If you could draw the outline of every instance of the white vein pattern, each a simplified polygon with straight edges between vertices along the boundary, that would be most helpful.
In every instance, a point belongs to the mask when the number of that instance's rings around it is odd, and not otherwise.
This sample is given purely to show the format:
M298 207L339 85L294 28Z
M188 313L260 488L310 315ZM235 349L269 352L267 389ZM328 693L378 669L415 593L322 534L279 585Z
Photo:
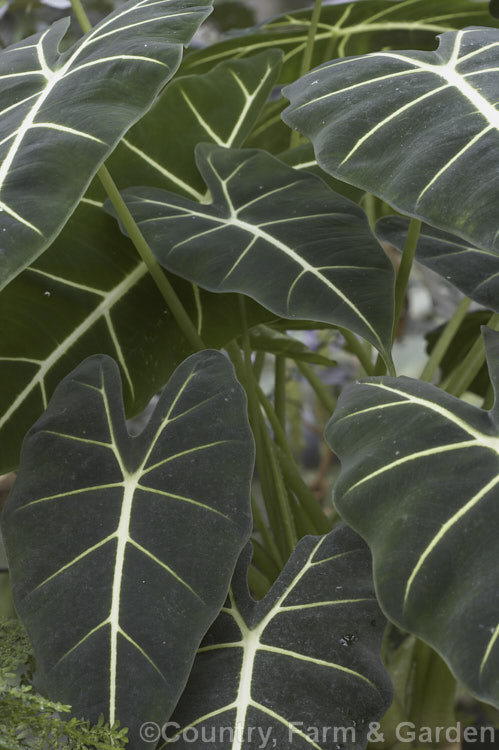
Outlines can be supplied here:
M476 29L472 28L442 35L439 50L433 53L411 52L380 52L338 60L322 66L291 86L283 93L291 99L291 105L283 114L284 120L310 136L316 145L319 164L332 173L383 197L397 209L445 229L449 229L485 249L495 249L499 230L492 210L493 198L487 203L478 183L488 165L492 175L484 177L484 184L492 181L494 157L499 141L499 102L495 94L499 72L499 32L494 28ZM445 191L452 181L464 184L464 173L468 176L467 190L457 188L451 205ZM452 134L446 144L439 143L440 131L444 124L443 112ZM426 134L425 147L412 148L421 132ZM379 149L389 142L396 145L379 160ZM421 152L424 156L416 163L416 152ZM353 135L337 135L347 132L350 124ZM365 168L366 163L372 164L372 172Z
M354 265L341 262L324 265L311 263L301 249L304 243L298 243L296 250L290 242L278 236L278 229L294 222L311 222L309 231L313 232L313 222L319 218L323 220L354 220L348 213L348 206L327 211L316 206L314 210L290 212L285 192L295 189L304 178L293 179L291 168L289 182L274 188L259 185L262 192L247 200L233 197L232 191L237 189L236 179L255 156L257 152L247 151L250 155L246 157L244 152L234 152L240 160L228 175L222 174L216 159L225 158L223 152L209 153L205 160L214 176L223 197L223 210L219 211L219 203L215 203L217 211L210 205L196 204L188 206L171 202L166 195L164 199L157 195L149 197L146 191L136 197L130 190L129 204L146 236L154 244L162 229L156 230L155 225L186 220L185 227L180 227L184 236L164 252L165 264L174 272L182 274L185 262L181 254L184 246L231 229L241 230L241 238L238 242L241 246L231 267L220 273L216 290L239 291L237 279L232 280L233 275L247 256L251 254L258 240L265 242L271 250L296 265L296 274L287 289L285 298L274 301L282 308L278 313L290 316L307 314L296 308L293 297L300 283L308 276L319 282L327 294L335 296L354 317L364 336L364 330L378 348L383 349L381 336L356 301L341 289L341 281L335 281L333 275L335 271L358 270L384 270L367 261ZM284 207L282 218L268 219L270 202L282 194ZM199 231L191 222L193 218L198 218L211 225ZM261 221L254 213L245 217L245 212L256 206L262 213ZM166 209L164 215L154 210L155 206ZM203 284L203 278L190 278L193 282ZM272 214L279 216L279 202ZM332 238L334 236L334 222L331 221ZM370 239L366 227L366 243ZM363 222L359 219L359 232ZM257 193L256 186L250 195ZM161 261L162 251L157 254ZM328 194L325 190L324 203ZM258 299L257 289L254 297Z
M268 62L262 74L255 78L253 70L241 71L232 68L229 60L225 65L225 70L211 71L206 75L206 81L214 80L218 71L220 86L224 84L224 73L228 72L236 84L237 91L231 94L231 102L233 106L231 127L228 132L219 132L215 124L209 123L209 117L213 104L202 98L198 101L198 90L195 86L191 92L189 77L176 79L172 82L156 105L141 123L140 134L138 137L133 129L121 143L167 180L198 202L206 202L210 193L200 193L194 185L177 175L168 162L171 155L171 149L165 149L161 159L148 152L148 145L142 136L143 128L147 126L148 118L152 120L161 115L169 104L172 93L178 91L195 122L202 132L198 133L196 128L196 142L213 142L220 146L229 148L241 144L241 132L259 99L265 96L275 66ZM178 121L183 122L182 112L178 112ZM228 122L224 122L225 129Z
M366 684L375 691L379 689L366 676L341 664L312 657L292 649L274 647L264 642L265 632L274 619L284 613L305 610L318 607L348 606L377 601L373 598L354 598L322 601L287 606L285 602L301 580L315 567L347 556L360 551L356 548L324 559L315 560L326 537L322 537L314 545L303 565L269 611L256 626L250 627L239 610L233 591L229 591L229 607L224 607L221 611L232 618L240 633L240 640L228 643L222 643L202 647L198 650L199 654L227 649L240 649L242 653L242 662L238 677L237 691L234 700L211 712L198 717L165 742L162 748L178 741L179 736L188 728L197 726L210 719L230 712L234 713L234 737L231 750L242 750L248 710L253 709L273 719L317 750L323 750L317 743L290 720L253 697L253 686L256 661L260 653L269 653L342 672Z
M195 6L193 0L182 8L177 0L138 0L113 13L88 33L68 53L58 54L58 43L65 30L65 22L59 22L46 30L31 44L15 47L2 53L0 64L0 84L4 89L3 98L4 106L0 110L0 128L6 136L0 137L3 147L0 152L0 211L3 215L5 228L15 232L17 224L37 236L27 240L34 244L27 249L28 260L35 257L51 239L59 216L49 211L35 215L29 193L25 195L16 188L20 168L31 174L33 159L25 159L25 150L34 139L27 140L35 131L48 133L37 137L38 152L50 179L50 167L47 163L55 142L65 149L76 146L79 161L86 157L85 172L79 185L76 179L71 180L67 196L76 199L78 187L82 195L95 163L95 170L120 134L119 127L129 127L137 116L131 107L129 122L124 121L128 113L123 109L113 131L112 119L98 118L92 123L86 118L87 128L74 127L75 92L86 89L84 97L88 107L97 96L99 88L88 91L92 76L111 88L110 70L115 78L121 70L116 64L121 63L122 74L131 77L136 70L141 76L143 68L160 69L160 73L151 76L151 98L155 88L168 78L180 58L182 42L187 42L196 20L201 21L208 11L206 0ZM155 28L168 28L168 20L172 23L172 40L166 33L163 46L150 34ZM1 283L6 283L15 273L8 255L5 260L7 278ZM36 186L38 179L37 175L24 180ZM144 32L144 44L139 46L139 32ZM87 149L84 153L78 142L86 141ZM33 82L38 83L38 91L32 94ZM23 97L23 83L30 95ZM61 121L54 121L54 109ZM60 104L59 98L66 103L66 108ZM143 99L149 91L145 87ZM185 20L185 32L181 27Z
M78 289L94 294L97 299L94 309L62 340L57 344L45 359L29 359L30 363L36 366L36 372L12 401L4 413L0 415L0 429L10 420L15 417L16 412L38 388L41 392L44 409L48 402L46 388L46 381L51 371L79 340L101 320L105 323L113 343L118 360L123 370L132 394L134 393L133 381L126 360L126 354L121 346L112 318L112 310L148 273L145 264L139 263L113 288L109 290L104 290L76 282L72 279L64 278L33 268L29 269L29 273ZM27 361L24 357L0 357L0 362L14 362Z
M424 410L442 419L443 423L451 426L463 434L464 439L409 453L385 464L350 485L344 495L347 500L350 493L377 478L400 468L407 472L415 469L419 461L456 452L456 461L459 461L459 451L476 451L477 460L484 451L488 451L497 457L499 470L499 437L482 431L467 422L448 408L434 401L406 392L400 387L383 383L365 381L361 386L375 389L393 395L397 400L354 411L336 421L335 425L369 414L374 415L386 410L413 409ZM408 605L413 585L425 563L450 531L458 524L484 499L492 497L499 487L499 471L494 477L484 477L483 486L464 502L462 506L444 522L425 546L414 565L406 583L403 602L404 606ZM499 635L499 624L491 638L482 662L480 672L484 669Z
M205 451L228 442L224 440L194 446L190 449L171 454L164 460L150 465L151 457L159 440L169 428L211 401L214 396L200 401L181 412L174 414L189 384L196 376L196 368L193 367L177 392L164 417L153 435L138 468L131 473L121 453L102 371L100 388L85 382L75 381L83 388L91 389L99 394L105 414L109 437L109 441L101 441L55 431L45 430L56 438L89 444L108 451L113 455L122 477L121 481L82 487L32 500L17 508L16 513L24 514L43 503L62 502L77 495L111 489L118 489L122 495L120 516L115 530L80 553L38 584L34 591L39 590L98 550L109 544L115 544L114 565L108 617L90 630L59 659L59 664L96 633L108 626L110 634L109 693L109 719L112 725L116 719L118 656L118 639L120 635L136 648L162 678L167 683L166 677L142 647L126 632L121 623L121 596L126 556L129 549L133 548L151 560L167 574L177 581L202 603L203 600L190 584L173 569L133 538L131 531L132 512L137 491L151 492L184 503L191 504L202 512L214 513L230 523L231 519L216 509L196 499L152 488L143 482L144 478L168 461L173 461L190 453Z
M405 31L409 34L425 32L432 35L454 31L458 22L462 26L480 24L480 16L484 25L489 25L491 20L490 15L485 7L451 13L431 14L433 4L429 6L427 0L406 0L395 5L388 1L385 8L357 21L354 14L357 10L354 3L348 4L339 18L334 22L329 23L323 18L328 14L337 12L336 8L324 6L315 37L317 44L335 43L336 47L331 50L337 58L351 54L348 45L359 37L379 32L388 34ZM222 46L210 55L209 51L186 62L187 70L232 57L239 57L277 45L285 50L285 62L292 62L302 57L308 38L309 18L286 14L264 27L264 32L257 36L252 44L246 44L239 48L232 45ZM266 33L279 33L278 40L265 38ZM398 13L400 17L394 18Z

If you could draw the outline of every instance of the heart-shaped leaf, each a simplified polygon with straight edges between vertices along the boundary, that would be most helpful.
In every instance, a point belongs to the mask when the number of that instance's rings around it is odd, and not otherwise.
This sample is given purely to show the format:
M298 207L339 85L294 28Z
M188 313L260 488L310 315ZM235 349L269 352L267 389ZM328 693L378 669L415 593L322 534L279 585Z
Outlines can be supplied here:
M499 26L498 22L490 16L488 2L464 0L409 0L403 2L391 0L357 0L357 2L336 3L323 6L315 39L312 62L314 66L334 57L359 54L375 49L404 49L409 45L421 49L434 49L434 35L468 26ZM282 83L290 83L299 76L305 47L308 39L312 11L308 9L285 13L254 29L253 33L234 34L219 43L204 49L190 52L186 57L181 69L182 73L200 73L229 58L240 57L273 47L285 51L285 60L280 79Z
M206 74L177 77L168 86L153 107L125 136L108 161L111 174L120 188L136 185L165 188L202 201L206 188L195 163L195 146L201 142L213 142L220 146L235 147L241 146L251 130L274 86L281 66L282 54L279 50L269 50L245 60L231 60L217 66Z
M0 340L0 474L17 468L22 440L28 429L41 414L56 386L83 358L99 352L116 358L122 375L126 415L133 416L144 409L154 394L160 390L177 365L193 351L182 335L163 298L129 240L123 236L114 220L98 205L84 199L51 247L37 261L0 292L0 318L3 322ZM191 284L176 277L170 280L208 347L219 348L240 333L239 305L235 295L214 295L202 290L194 290ZM273 315L252 302L248 307L250 326L271 319Z
M24 441L19 475L4 509L3 528L11 572L16 609L30 636L41 678L50 697L71 705L75 714L96 721L101 713L112 723L117 719L130 728L130 743L133 748L150 747L138 737L143 722L161 720L171 712L186 682L199 642L224 602L235 562L250 533L249 491L253 464L253 444L245 412L245 397L225 356L209 350L188 358L171 377L144 432L132 439L126 430L118 366L106 356L87 359L59 385L46 411Z
M477 28L441 35L438 51L381 52L326 63L284 90L292 105L282 114L285 122L306 135L313 142L318 163L325 171L381 197L401 212L419 218L439 228L451 231L480 248L499 254L499 180L499 114L497 96L499 73L499 29Z
M47 248L70 215L99 167L123 135L150 107L159 91L175 72L181 60L182 50L211 9L211 0L131 0L108 16L69 50L61 54L58 49L70 20L60 21L41 33L8 48L0 53L0 86L2 105L0 118L0 289Z
M446 660L459 680L477 697L499 707L499 590L497 583L499 497L499 333L484 328L490 375L496 393L496 403L490 413L472 406L426 383L406 378L371 378L344 389L336 411L326 430L327 440L342 462L341 474L335 485L335 505L345 520L367 540L373 554L376 590L382 608L394 622L431 644Z
M439 274L473 300L490 309L499 312L499 258L497 254L475 247L455 236L423 224L417 247L417 261ZM376 235L402 252L409 227L409 221L401 217L392 216L381 219L376 225Z
M255 150L226 149L203 143L197 150L198 166L212 195L212 204L198 204L172 193L146 188L135 188L124 192L125 200L159 262L171 271L214 292L240 292L251 297L279 316L317 320L340 325L355 331L371 342L389 359L392 319L393 267L370 231L365 214L357 205L330 190L320 179L289 167L267 153Z
M165 733L171 737L162 747L175 743L178 748L203 748L202 737L212 738L219 750L237 750L241 748L286 747L332 750L339 745L347 750L365 748L369 723L386 712L391 700L391 685L380 658L380 647L385 621L379 610L373 590L369 552L360 538L343 525L324 537L306 537L300 541L280 576L264 600L256 603L249 594L247 580L250 550L245 551L237 566L227 603L202 643L185 691ZM200 739L192 745L196 733Z

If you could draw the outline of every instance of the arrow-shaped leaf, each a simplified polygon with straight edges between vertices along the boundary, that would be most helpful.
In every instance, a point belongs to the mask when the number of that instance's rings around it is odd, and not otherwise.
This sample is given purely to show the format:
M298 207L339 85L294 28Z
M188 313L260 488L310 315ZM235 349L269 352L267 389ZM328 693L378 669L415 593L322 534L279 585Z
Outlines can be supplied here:
M421 219L439 228L451 231L480 248L499 254L499 180L499 105L497 98L499 75L499 31L491 28L477 28L441 35L438 51L379 52L327 63L290 86L284 92L292 104L282 115L286 123L299 130L312 140L319 165L333 175L380 196L401 212Z
M198 204L168 192L145 188L124 191L125 200L157 258L165 268L211 291L220 292L234 291L248 295L281 317L311 319L341 325L362 335L388 357L392 312L393 269L388 259L370 232L365 215L357 205L330 190L320 179L289 167L267 153L255 150L236 150L203 144L197 148L198 166L211 193L213 204Z
M210 0L132 0L108 16L66 53L60 54L59 48L69 21L58 22L45 31L8 48L0 54L0 87L2 104L0 115L0 288L45 250L67 220L100 165L129 127L147 111L161 87L171 78L180 63L182 50L211 9Z
M17 468L21 443L28 429L44 410L58 382L76 367L81 360L97 351L115 358L120 367L127 417L139 413L162 387L177 365L192 352L131 242L123 236L114 220L100 206L84 199L50 248L0 293L0 318L3 322L0 340L0 474ZM191 284L176 277L170 280L208 347L219 348L241 332L236 295L214 295L202 290L195 292ZM247 307L251 325L270 319L273 315L254 303Z
M335 505L346 521L366 539L373 553L376 589L381 606L392 620L430 643L447 661L456 675L477 697L499 707L499 590L497 583L499 497L499 334L484 328L490 375L497 397L493 411L482 411L428 384L407 378L371 378L344 389L337 409L326 430L327 440L342 462L342 470L335 487Z
M420 49L434 49L434 35L469 26L499 26L498 22L491 17L487 2L464 0L410 0L394 2L394 0L357 0L357 2L336 3L323 6L315 38L312 65L317 65L331 58L364 53L374 49L403 49L410 45ZM205 49L190 52L186 57L181 69L181 73L204 72L227 58L241 57L273 47L284 51L285 59L280 79L282 83L290 83L299 76L305 47L308 41L312 10L301 10L279 16L254 29L253 33L232 34L226 39Z
M439 274L473 300L490 309L499 312L499 258L497 254L471 245L458 237L423 224L417 247L417 261ZM409 221L401 217L392 216L381 219L376 225L376 233L379 238L391 244L402 252L409 227Z
M385 623L377 604L372 585L370 556L361 539L343 525L324 537L307 537L301 540L274 586L264 600L257 603L250 597L246 580L250 554L248 549L238 563L227 603L202 643L185 691L171 720L170 741L159 747L203 748L202 737L215 737L215 746L221 750L266 747L296 747L301 749L332 750L340 745L347 750L364 748L369 724L385 712L391 700L391 686L380 657L380 643ZM200 739L191 744L196 732Z
M41 677L50 696L71 705L75 714L97 721L101 711L112 724L117 719L130 728L130 743L135 748L147 747L138 738L142 722L162 720L171 712L184 686L199 642L224 602L235 562L250 533L249 488L253 465L253 444L245 413L245 398L224 355L209 350L185 360L169 381L147 426L140 435L132 439L126 430L118 369L113 361L100 355L86 360L59 385L46 411L28 434L24 443L20 471L4 510L3 525L17 611L28 631Z
M168 189L201 201L206 189L195 162L195 148L199 142L213 142L220 146L235 147L241 146L251 130L274 86L281 66L282 54L279 50L270 50L243 60L230 60L217 66L206 74L177 77L168 86L149 112L124 137L108 162L114 179L120 188L139 184Z

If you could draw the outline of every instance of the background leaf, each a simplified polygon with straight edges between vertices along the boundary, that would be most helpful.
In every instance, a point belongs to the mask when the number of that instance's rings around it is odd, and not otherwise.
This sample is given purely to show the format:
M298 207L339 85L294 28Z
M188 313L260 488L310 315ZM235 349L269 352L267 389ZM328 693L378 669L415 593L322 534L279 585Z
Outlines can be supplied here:
M298 339L265 325L260 325L253 328L249 334L250 344L252 351L261 351L273 354L277 356L284 356L292 359L296 361L304 361L330 367L334 367L338 364L329 358L310 349L303 342Z
M481 334L481 328L487 324L493 314L487 310L478 310L467 314L446 351L440 365L441 381L445 380L463 361ZM476 376L466 389L484 398L488 391L490 384L487 366L485 362ZM445 324L427 332L426 337L427 342L427 352L431 354Z
M201 734L203 727L208 738L215 730L216 748L225 749L262 747L262 735L271 732L267 747L290 747L332 750L340 744L346 750L365 748L369 722L376 719L388 708L391 698L391 686L380 657L380 642L385 623L377 604L372 585L369 554L361 539L344 525L322 537L306 537L300 541L280 576L264 600L256 603L250 596L246 582L250 551L246 550L238 563L226 606L206 636L198 653L188 685L172 718L182 728L193 727ZM230 741L227 731L220 739L220 728L231 728L246 740ZM187 748L191 744L181 736L174 741L178 748ZM320 737L314 739L313 730L318 730ZM323 727L329 728L323 741ZM205 746L199 740L193 747ZM347 730L346 738L341 732L341 727ZM251 727L254 735L247 739Z
M283 91L292 103L283 114L284 121L312 140L319 165L334 176L374 193L399 211L456 234L481 248L499 255L499 184L497 177L499 166L499 114L497 98L499 75L499 31L492 28L479 28L441 35L437 52L379 52L329 63L311 72Z
M0 53L0 89L2 93L2 108L0 112L0 289L48 247L72 212L99 167L125 132L150 107L159 91L175 72L181 60L182 50L211 9L210 0L132 0L108 16L67 52L60 54L59 47L68 24L64 19L43 32L8 48Z
M16 609L29 634L41 678L50 697L71 705L75 714L96 721L102 712L112 725L117 718L130 729L130 745L136 749L149 746L139 739L139 729L143 722L161 720L171 712L185 684L199 642L223 604L237 557L250 534L249 490L253 466L253 442L246 416L246 400L226 357L210 350L190 357L175 371L143 432L133 439L126 430L118 368L110 358L99 356L87 359L59 385L46 411L24 441L20 472L4 508L3 527L10 566Z
M381 607L390 618L403 629L421 637L444 657L458 679L477 697L497 707L499 703L499 592L497 584L499 501L499 333L484 328L490 375L497 399L492 412L480 410L428 384L408 378L372 378L347 387L341 395L337 409L326 430L326 439L341 461L341 474L335 485L334 503L345 520L367 540L373 555L376 590Z
M3 322L0 353L0 473L18 467L21 443L28 429L44 410L58 382L86 357L98 352L114 357L119 365L123 383L125 410L128 417L138 414L162 387L177 365L192 352L191 345L183 337L164 300L128 238L123 236L114 220L99 205L83 201L50 249L0 293L0 317ZM219 348L240 333L239 307L236 295L214 295L201 289L196 293L191 284L177 277L170 277L171 281L208 347ZM251 301L247 306L250 325L270 320L274 316Z
M172 81L148 113L124 137L107 163L119 188L137 185L165 188L198 200L203 200L206 189L195 160L195 148L199 142L213 142L220 146L235 147L241 146L251 130L274 86L281 66L282 54L279 50L270 50L243 60L230 60L217 66L204 75L183 76Z
M443 277L466 295L480 304L499 313L499 257L495 253L475 247L455 236L423 224L418 242L416 256L418 261ZM390 216L382 219L376 223L376 233L379 238L389 243L402 253L409 226L409 221L401 217Z
M146 188L131 189L124 192L125 200L155 255L164 267L209 290L219 292L235 291L248 295L279 316L317 320L342 325L364 336L389 358L392 320L393 269L388 259L370 232L365 215L358 206L332 191L315 176L292 169L268 154L262 151L226 149L203 144L197 150L198 165L212 196L212 204L197 204L172 193Z
M468 26L499 26L490 15L487 2L476 2L472 0L409 0L398 2L391 0L361 0L354 2L326 5L322 9L313 54L312 65L316 66L332 58L366 53L376 49L402 49L410 47L425 49L434 49L434 35ZM280 79L281 83L292 83L299 75L311 20L311 8L283 14L254 29L252 34L237 35L232 34L226 39L205 49L192 51L187 55L181 69L181 74L204 72L225 59L245 56L270 47L279 48L285 53L285 60Z

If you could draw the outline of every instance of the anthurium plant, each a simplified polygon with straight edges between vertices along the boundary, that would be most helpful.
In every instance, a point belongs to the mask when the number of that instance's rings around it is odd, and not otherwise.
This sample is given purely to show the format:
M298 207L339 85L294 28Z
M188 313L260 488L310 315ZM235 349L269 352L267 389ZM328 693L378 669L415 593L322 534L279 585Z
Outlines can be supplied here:
M211 0L127 0L92 27L79 0L71 0L82 38L66 43L68 20L59 21L0 52L0 472L18 474L3 509L2 526L17 621L2 624L0 679L0 748L164 748L168 746L238 750L268 747L331 750L439 745L460 718L456 710L469 702L493 724L499 700L499 5L478 0L361 0L305 7L207 44L199 29L213 10ZM455 309L428 338L428 357L415 377L399 376L396 353L411 269L427 267L454 291ZM325 424L325 438L336 457L332 500L320 501L302 472L296 406L306 385ZM331 386L326 374L343 373Z

